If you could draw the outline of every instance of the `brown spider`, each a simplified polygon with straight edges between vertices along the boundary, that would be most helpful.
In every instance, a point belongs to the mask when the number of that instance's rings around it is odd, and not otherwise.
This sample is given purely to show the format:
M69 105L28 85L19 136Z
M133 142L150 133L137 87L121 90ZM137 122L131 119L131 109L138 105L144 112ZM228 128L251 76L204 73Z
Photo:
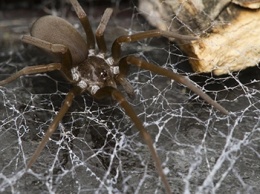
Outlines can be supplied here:
M75 96L87 91L96 98L101 98L110 96L117 101L131 119L140 133L143 139L148 146L158 172L166 189L167 193L171 193L169 184L162 169L160 160L154 147L152 139L133 109L129 104L121 93L117 89L117 84L121 85L129 96L134 96L134 89L126 79L128 68L130 64L170 78L186 86L224 114L228 114L228 111L195 86L190 80L169 70L154 65L134 56L129 56L121 57L121 44L132 42L142 39L159 36L191 40L195 38L158 30L152 30L130 35L118 37L113 43L111 52L111 57L105 57L107 51L104 36L104 31L112 13L112 9L107 7L94 36L94 34L86 14L80 5L77 0L70 0L77 14L87 36L87 43L82 37L74 28L71 24L61 18L53 16L45 16L38 19L33 25L31 29L31 36L25 34L22 38L22 41L46 50L49 52L59 55L61 59L61 63L55 63L26 67L4 80L0 81L0 87L11 82L23 75L53 71L58 70L62 72L64 76L73 86L71 90L67 95L58 113L49 127L45 135L27 165L27 169L33 165L48 141L50 137L56 129L59 123L67 112ZM99 53L95 53L95 46L96 42L99 49Z

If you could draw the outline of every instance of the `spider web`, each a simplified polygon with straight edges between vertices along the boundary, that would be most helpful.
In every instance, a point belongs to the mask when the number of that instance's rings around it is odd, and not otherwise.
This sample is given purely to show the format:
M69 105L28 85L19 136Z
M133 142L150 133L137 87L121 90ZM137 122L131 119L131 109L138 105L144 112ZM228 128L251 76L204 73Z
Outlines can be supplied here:
M90 96L86 94L76 97L70 109L31 170L25 171L26 163L36 148L69 90L70 86L56 71L52 73L24 76L0 89L0 193L7 193L163 193L163 187L159 179L149 152L132 123L119 106L113 101L109 99L96 101ZM197 75L190 70L188 59L177 46L162 37L158 39L149 39L123 46L123 54L133 54L163 67L188 76L213 98L232 113L227 116L221 114L191 92L187 88L161 76L155 75L142 69L132 68L128 78L135 90L136 96L134 100L128 100L131 104L151 135L173 192L178 193L258 193L260 181L259 175L260 163L259 92L259 70L257 66L240 72L218 77L203 74ZM53 60L35 47L24 47L19 40L20 35L28 32L28 24L35 20L39 14L46 14L45 0L43 7L39 6L26 17L27 12L22 12L23 18L19 19L13 16L14 10L1 11L0 30L1 39L0 66L0 80L26 66L51 62ZM106 38L109 46L118 35L135 33L151 28L147 23L137 12L137 3L133 1L126 5L118 0L107 5L117 7L118 13L110 22L106 30ZM105 7L91 2L86 9L92 23L96 26ZM49 12L63 15L66 4L59 9L51 8ZM76 25L79 21L70 15L67 19Z

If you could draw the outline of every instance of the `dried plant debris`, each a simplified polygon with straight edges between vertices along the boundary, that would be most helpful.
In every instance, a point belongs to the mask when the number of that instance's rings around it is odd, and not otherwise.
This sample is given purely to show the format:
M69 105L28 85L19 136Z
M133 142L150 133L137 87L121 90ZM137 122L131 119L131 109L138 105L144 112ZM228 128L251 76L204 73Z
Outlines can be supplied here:
M239 71L248 67L257 65L260 57L260 43L259 39L260 29L260 12L258 9L260 5L260 0L241 1L237 0L224 0L216 2L204 1L197 1L193 0L185 1L180 0L174 3L171 1L139 1L139 7L140 11L150 23L160 29L196 36L200 36L200 38L189 43L181 41L176 41L180 47L190 58L189 60L195 72L202 73L207 73L211 72L216 75L226 74L235 71Z

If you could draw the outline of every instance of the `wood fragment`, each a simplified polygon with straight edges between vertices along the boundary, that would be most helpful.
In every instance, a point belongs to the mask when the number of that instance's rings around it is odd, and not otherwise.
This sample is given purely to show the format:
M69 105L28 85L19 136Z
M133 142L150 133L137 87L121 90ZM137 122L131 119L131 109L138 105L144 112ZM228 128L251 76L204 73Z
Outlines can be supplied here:
M241 6L244 7L252 9L256 9L260 8L260 1L258 0L232 0L232 2Z
M235 71L239 71L248 67L257 65L260 60L260 11L258 8L260 4L260 0L221 0L215 3L208 1L204 5L204 1L194 0L189 0L185 1L181 0L175 1L174 5L169 1L164 1L154 0L149 2L144 0L139 5L140 10L151 24L162 30L176 31L182 34L200 36L200 38L189 43L179 40L176 41L180 48L189 56L189 60L195 72L202 73L207 73L211 72L217 75L226 74ZM158 21L154 18L160 17Z

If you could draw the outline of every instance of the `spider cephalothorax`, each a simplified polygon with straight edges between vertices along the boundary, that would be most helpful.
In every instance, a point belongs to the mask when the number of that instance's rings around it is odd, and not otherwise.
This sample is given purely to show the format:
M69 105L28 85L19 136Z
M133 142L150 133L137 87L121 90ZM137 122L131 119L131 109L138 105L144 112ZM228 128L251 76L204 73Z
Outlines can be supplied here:
M117 88L116 82L114 78L119 72L115 72L110 70L115 68L110 66L109 66L108 62L103 58L101 57L93 56L89 56L87 59L77 66L72 68L71 71L73 80L76 82L76 86L80 87L83 91L87 90L90 94L94 95L99 89L104 87L106 86L110 86L114 88Z
M64 76L73 86L71 90L67 95L61 108L46 132L44 137L26 166L30 168L35 162L44 147L62 119L70 107L74 97L86 91L97 98L101 98L109 96L118 101L119 105L123 108L135 125L143 139L149 148L159 174L164 185L167 193L171 193L170 186L162 169L160 160L154 147L152 139L133 109L126 100L124 96L118 91L117 84L121 85L130 97L134 96L134 91L131 85L126 79L127 72L129 65L134 65L160 75L165 76L185 85L194 92L223 113L228 115L228 111L195 86L188 78L177 74L169 70L162 68L132 55L121 57L121 43L128 43L147 38L163 36L171 38L187 39L187 41L195 39L194 37L178 35L174 33L157 30L152 30L119 37L114 41L111 51L111 57L105 57L106 51L106 45L103 34L109 19L112 13L112 9L107 8L94 35L86 14L76 0L70 0L78 16L87 36L87 42L70 23L63 19L55 16L46 16L38 19L33 25L31 29L31 36L26 35L21 38L23 42L36 46L61 57L61 62L26 67L4 80L0 81L0 86L10 83L22 75L39 73L57 70L62 72ZM96 43L100 51L95 53L95 47Z

